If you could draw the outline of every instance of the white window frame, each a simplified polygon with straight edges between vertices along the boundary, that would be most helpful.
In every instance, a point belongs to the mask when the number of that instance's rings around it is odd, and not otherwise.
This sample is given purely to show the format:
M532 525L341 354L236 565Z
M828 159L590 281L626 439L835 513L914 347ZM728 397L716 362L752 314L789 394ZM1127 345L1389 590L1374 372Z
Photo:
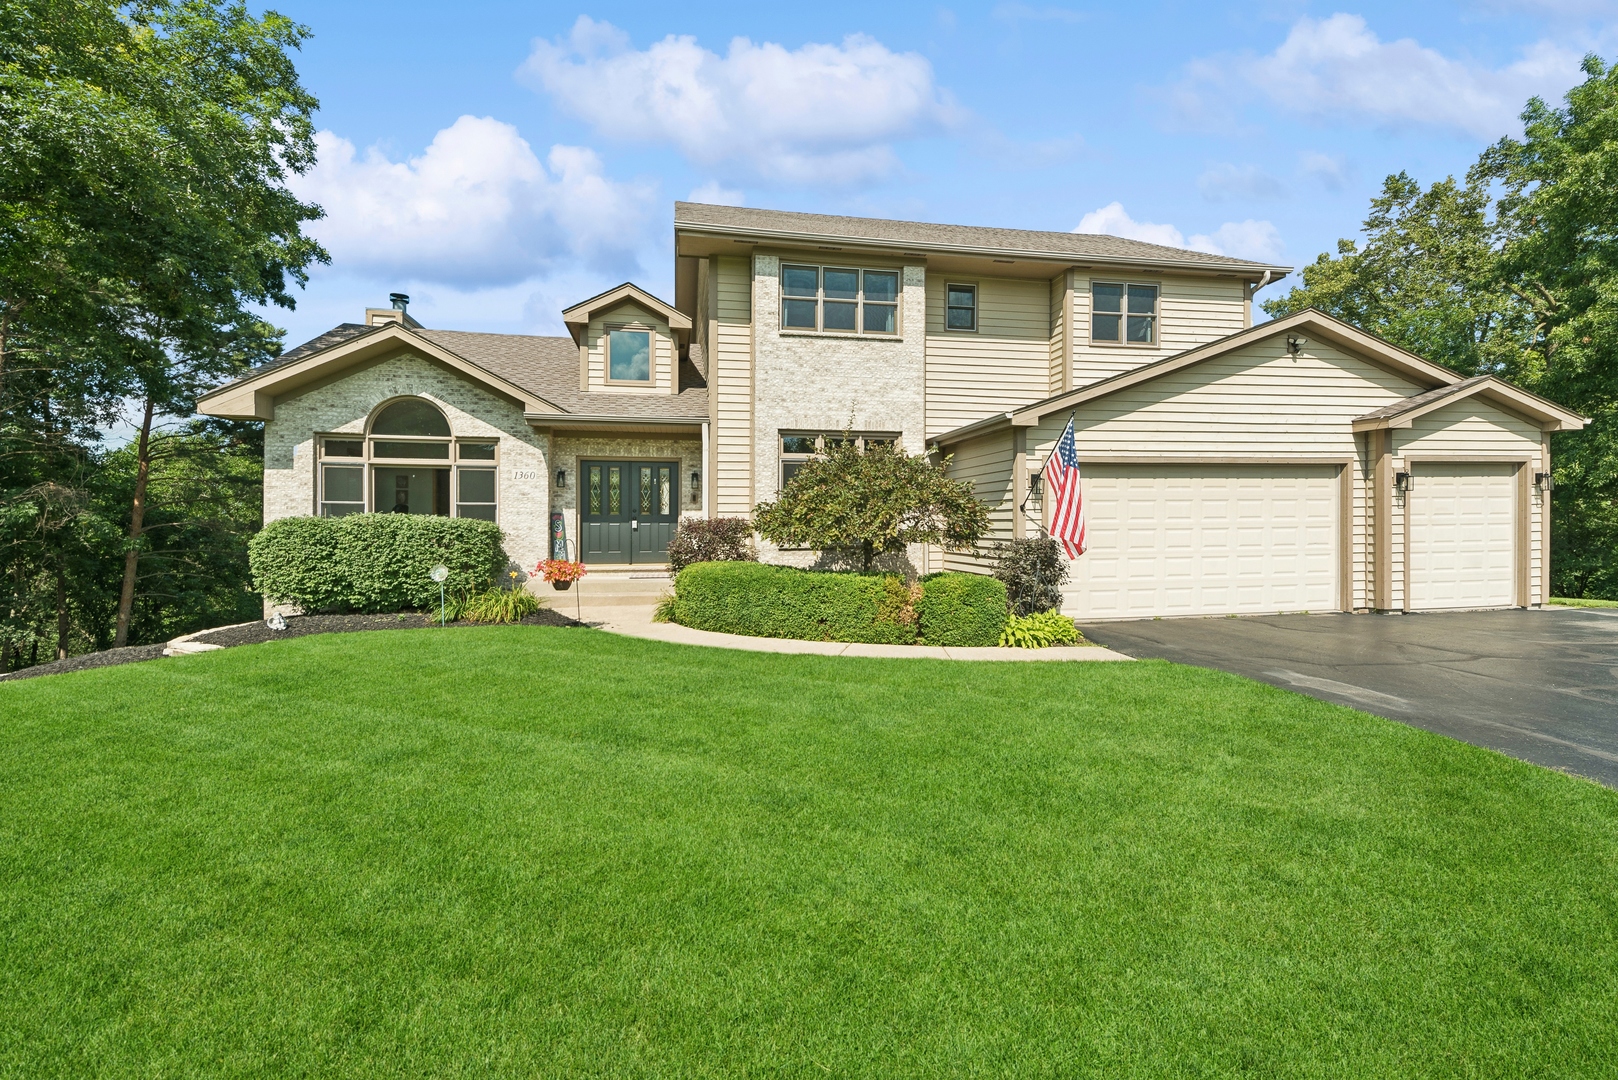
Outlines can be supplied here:
M781 332L800 334L821 334L840 337L866 337L885 340L899 340L903 333L901 303L904 290L903 269L896 267L862 266L837 263L814 263L783 260L778 267L777 281L780 292L779 324ZM825 296L825 274L828 269L834 271L851 271L859 274L859 285L854 299L839 297L829 298L832 303L854 303L856 313L856 330L826 329L824 325ZM867 300L865 294L866 273L892 274L896 281L895 300ZM789 269L812 269L816 271L816 291L814 297L786 293L786 274ZM787 325L787 300L811 300L815 302L816 324L813 328ZM892 309L894 330L890 331L865 330L866 306L876 307Z
M1162 299L1161 284L1157 282L1139 281L1130 281L1122 279L1091 279L1090 284L1090 315L1089 340L1091 344L1135 348L1157 348L1160 338L1161 308ZM1130 288L1148 288L1153 290L1154 298L1151 320L1152 333L1150 341L1128 341L1129 293ZM1104 285L1117 286L1122 289L1120 313L1098 312L1095 307L1095 288ZM1119 339L1098 339L1095 335L1095 321L1098 315L1115 315L1119 318Z
M981 297L981 292L977 284L958 281L945 283L943 301L943 328L946 332L961 333L977 333L979 325L979 308ZM972 324L969 328L953 327L950 323L950 312L953 307L959 307L950 303L950 291L952 290L968 290L972 296Z

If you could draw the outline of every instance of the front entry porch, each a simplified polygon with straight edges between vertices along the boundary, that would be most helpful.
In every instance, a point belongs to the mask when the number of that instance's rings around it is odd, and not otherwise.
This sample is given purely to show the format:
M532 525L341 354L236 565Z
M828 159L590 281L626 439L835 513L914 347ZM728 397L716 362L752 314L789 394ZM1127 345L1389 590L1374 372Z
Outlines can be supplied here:
M580 461L581 504L579 512L581 557L584 562L594 564L666 565L670 541L679 515L679 461L588 460Z

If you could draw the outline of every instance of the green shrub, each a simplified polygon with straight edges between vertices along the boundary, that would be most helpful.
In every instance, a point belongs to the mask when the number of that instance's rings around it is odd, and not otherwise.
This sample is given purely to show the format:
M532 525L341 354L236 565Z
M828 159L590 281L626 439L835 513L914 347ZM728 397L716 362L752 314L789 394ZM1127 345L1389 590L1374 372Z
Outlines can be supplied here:
M676 574L687 566L699 562L722 561L757 561L751 545L753 524L745 518L718 518L712 519L680 518L668 547L668 563L671 573Z
M911 644L916 640L913 589L897 576L818 572L749 562L708 562L689 565L675 579L675 597L669 613L679 625L711 631L765 637L870 643Z
M1022 648L1042 648L1052 646L1078 644L1081 637L1072 619L1055 611L1046 611L1024 616L1012 615L1007 621L999 640L999 645Z
M298 517L272 521L249 543L249 558L255 588L273 602L296 604L308 613L383 612L438 609L440 587L428 577L433 566L441 562L451 571L445 585L449 595L484 591L509 563L497 525L476 519L397 514L357 514L334 518Z
M1059 608L1064 599L1060 586L1068 579L1069 568L1057 541L1048 535L1016 539L997 545L993 551L996 562L994 576L1006 585L1009 606L1013 614L1025 616Z
M474 595L459 605L458 613L461 618L474 623L501 624L514 623L538 612L542 606L541 600L521 585L510 587L496 587Z
M922 595L916 606L920 639L923 644L941 646L980 647L996 645L1007 618L1007 594L1005 586L993 577L962 573L942 573L927 576L922 582Z

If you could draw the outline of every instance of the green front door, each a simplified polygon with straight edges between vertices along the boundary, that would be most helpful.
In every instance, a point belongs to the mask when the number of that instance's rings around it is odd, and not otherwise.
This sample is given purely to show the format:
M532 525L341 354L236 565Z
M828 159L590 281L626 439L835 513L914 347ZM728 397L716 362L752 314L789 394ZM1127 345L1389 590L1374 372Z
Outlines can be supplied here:
M584 561L600 563L666 563L668 547L678 515L678 464L667 462L589 461L581 461L581 544Z

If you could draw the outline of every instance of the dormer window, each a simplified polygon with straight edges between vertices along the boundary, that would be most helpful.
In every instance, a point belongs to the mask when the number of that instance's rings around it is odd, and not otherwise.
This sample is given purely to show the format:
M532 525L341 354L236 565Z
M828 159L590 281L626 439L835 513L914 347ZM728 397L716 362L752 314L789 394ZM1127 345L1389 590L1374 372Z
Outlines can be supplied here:
M651 379L651 332L644 330L612 329L607 332L607 360L608 382L620 382L649 383Z

